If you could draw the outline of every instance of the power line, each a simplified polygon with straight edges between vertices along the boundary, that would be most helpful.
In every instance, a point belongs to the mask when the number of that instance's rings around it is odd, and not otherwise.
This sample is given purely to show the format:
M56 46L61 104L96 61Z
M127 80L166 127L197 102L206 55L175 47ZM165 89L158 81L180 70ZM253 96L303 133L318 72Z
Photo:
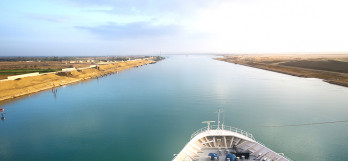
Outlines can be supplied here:
M334 121L322 122L308 123L300 124L296 124L280 125L266 125L262 127L283 127L298 126L305 126L312 125L327 124L340 123L344 122L348 122L348 120L340 120L338 121Z

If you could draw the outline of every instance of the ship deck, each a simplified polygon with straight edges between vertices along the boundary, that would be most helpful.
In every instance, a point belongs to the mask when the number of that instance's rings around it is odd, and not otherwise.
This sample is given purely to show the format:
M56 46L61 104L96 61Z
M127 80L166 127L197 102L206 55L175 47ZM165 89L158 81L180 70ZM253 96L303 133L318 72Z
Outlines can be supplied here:
M232 152L236 152L231 148L225 148L221 149L215 148L202 148L200 152L198 152L199 157L195 157L195 161L211 161L211 156L210 158L209 153L215 153L219 155L219 160L225 160L227 154L231 153ZM250 155L248 159L244 159L240 158L235 160L239 161L237 160L244 161L260 161L259 159L255 159L258 157Z
M212 160L211 156L219 157L218 161L219 160L227 160L226 157L229 154L235 154L235 156L229 155L231 159L237 157L236 161L289 161L291 160L282 155L282 153L277 153L268 148L262 144L256 141L251 134L239 129L231 127L225 126L209 126L198 130L192 134L191 139L180 152L180 153L176 155L173 161L210 161Z

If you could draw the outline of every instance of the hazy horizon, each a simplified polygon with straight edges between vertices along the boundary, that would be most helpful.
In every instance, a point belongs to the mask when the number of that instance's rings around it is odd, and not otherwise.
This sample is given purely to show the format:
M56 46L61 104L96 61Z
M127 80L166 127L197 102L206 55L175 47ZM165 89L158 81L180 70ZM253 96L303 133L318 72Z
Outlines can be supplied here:
M196 54L209 53L213 54L298 53L348 53L348 24L346 20L348 16L348 2L341 0L258 0L223 0L219 1L201 0L188 1L178 0L161 1L157 0L136 1L106 0L99 1L85 0L30 0L26 1L12 0L2 0L0 4L1 13L0 48L0 56L102 56L133 55L159 55L160 51L164 54Z
M280 55L278 56L285 55L333 55L348 55L348 52L306 52L278 53L253 53L249 52L251 53L165 53L159 54L161 53L145 54L133 54L105 55L57 55L0 55L0 57L118 57L135 56L133 57L140 56L161 56L188 55L214 55L218 56L229 55Z

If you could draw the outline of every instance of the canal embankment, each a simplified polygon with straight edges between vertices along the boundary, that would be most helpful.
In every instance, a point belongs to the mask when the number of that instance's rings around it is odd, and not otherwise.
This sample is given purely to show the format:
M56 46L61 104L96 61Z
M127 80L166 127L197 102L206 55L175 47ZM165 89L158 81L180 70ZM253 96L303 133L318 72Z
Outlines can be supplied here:
M0 81L0 101L7 100L31 94L50 89L53 89L62 86L78 82L83 80L101 77L130 68L137 67L156 62L151 59L137 59L139 60L134 60L115 62L105 64L101 64L92 66L85 68L74 68L63 70L58 72L54 72L41 74L36 73L17 76L12 77L9 79Z
M221 58L214 58L217 60L224 61L237 64L271 71L286 74L300 77L311 78L317 78L321 79L326 82L342 86L348 87L348 54L328 54L292 55L253 55L227 55Z

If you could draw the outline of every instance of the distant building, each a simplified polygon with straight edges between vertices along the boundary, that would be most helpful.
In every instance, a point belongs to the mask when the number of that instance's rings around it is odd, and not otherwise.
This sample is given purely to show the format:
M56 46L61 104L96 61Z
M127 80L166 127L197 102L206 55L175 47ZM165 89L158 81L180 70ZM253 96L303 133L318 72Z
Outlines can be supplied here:
M32 76L36 76L40 75L39 72L34 72L36 73L31 73L19 75L12 76L8 76L8 80L14 80L18 79Z
M63 71L61 72L66 72L75 71L77 69L75 68L66 68L61 70Z

